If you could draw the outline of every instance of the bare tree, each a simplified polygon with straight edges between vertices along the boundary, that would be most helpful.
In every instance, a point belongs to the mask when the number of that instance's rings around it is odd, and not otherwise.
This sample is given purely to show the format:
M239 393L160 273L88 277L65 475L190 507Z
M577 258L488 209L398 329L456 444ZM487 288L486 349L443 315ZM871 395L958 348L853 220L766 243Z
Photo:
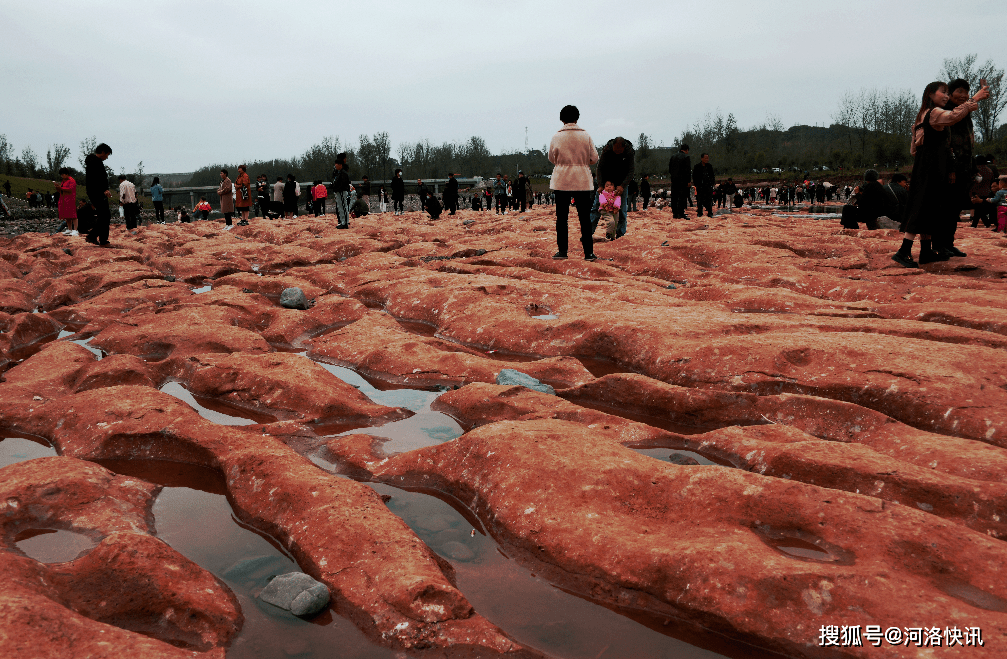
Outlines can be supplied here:
M48 176L55 179L57 177L59 169L63 167L69 156L70 152L69 148L62 144L57 144L50 147L46 155L47 172Z
M82 172L86 169L85 161L87 156L93 153L98 144L97 141L96 136L91 136L90 138L86 138L81 141L79 146L80 150L78 161L80 163Z
M20 159L25 169L26 176L30 177L34 177L37 172L38 162L37 157L33 150L27 145L22 151Z
M948 58L944 60L943 67L939 74L947 82L959 78L967 81L971 92L978 91L982 78L986 80L990 87L990 98L979 103L979 108L973 116L981 141L992 140L998 126L997 121L1007 103L1007 91L1004 87L1004 70L997 67L991 59L981 65L977 65L977 55L973 53L959 58Z

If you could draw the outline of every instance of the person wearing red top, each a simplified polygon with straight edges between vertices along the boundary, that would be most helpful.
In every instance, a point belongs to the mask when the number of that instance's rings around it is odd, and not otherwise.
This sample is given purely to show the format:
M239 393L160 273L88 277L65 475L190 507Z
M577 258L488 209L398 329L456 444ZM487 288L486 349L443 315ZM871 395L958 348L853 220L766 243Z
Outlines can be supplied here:
M76 181L71 177L69 168L63 167L58 170L62 182L53 182L55 187L59 190L58 213L59 219L65 220L67 224L67 228L64 234L76 237L79 235L77 228L76 187Z
M328 191L325 185L320 180L316 180L312 190L314 215L317 217L325 214L325 200L328 194Z

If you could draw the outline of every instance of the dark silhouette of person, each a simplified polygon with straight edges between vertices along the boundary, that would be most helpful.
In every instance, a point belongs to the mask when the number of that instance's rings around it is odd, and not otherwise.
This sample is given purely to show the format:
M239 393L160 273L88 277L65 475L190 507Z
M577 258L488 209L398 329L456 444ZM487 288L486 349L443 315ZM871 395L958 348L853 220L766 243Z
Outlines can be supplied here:
M449 173L449 179L445 186L443 195L444 207L448 210L450 215L455 215L458 207L459 191L459 185L454 173Z
M105 246L109 245L109 233L111 217L109 206L110 193L107 173L103 162L112 154L112 149L106 143L100 143L95 149L94 153L88 155L85 159L85 187L87 196L95 210L94 221L86 239L89 243Z
M682 144L677 153L672 156L669 162L669 171L671 179L671 201L673 218L684 219L687 199L689 195L689 188L691 176L691 161L688 144Z

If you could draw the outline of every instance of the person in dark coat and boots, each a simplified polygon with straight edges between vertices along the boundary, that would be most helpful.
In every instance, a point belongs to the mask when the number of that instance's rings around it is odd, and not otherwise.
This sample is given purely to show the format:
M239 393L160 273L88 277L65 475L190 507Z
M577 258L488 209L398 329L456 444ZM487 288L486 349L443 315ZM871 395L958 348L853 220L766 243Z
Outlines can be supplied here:
M85 186L88 198L94 208L94 220L86 238L87 242L104 246L108 246L111 215L109 207L110 192L104 162L113 151L106 143L101 143L95 149L94 153L88 155L85 160Z
M394 215L399 215L404 214L404 199L405 193L404 182L402 178L402 169L396 169L391 184L393 207Z
M714 187L715 183L715 174L714 169L709 161L709 153L702 153L700 162L692 169L692 179L696 189L697 203L697 217L703 217L703 208L706 208L708 216L713 217L714 213L712 208Z
M954 156L953 163L954 180L951 186L951 194L948 218L942 230L933 237L934 249L949 257L965 257L965 253L954 246L954 239L961 211L972 206L969 192L974 182L972 154L975 140L973 120L970 113L965 118L949 127L949 136L951 149ZM957 79L950 82L948 86L949 100L943 109L952 111L960 105L968 102L970 87L968 82L962 79Z
M449 179L445 186L443 195L444 207L448 210L450 215L455 215L458 207L459 192L459 185L454 173L449 173Z
M929 84L924 90L921 107L914 124L911 150L914 160L906 212L902 228L904 235L902 246L891 258L904 267L915 268L920 265L912 259L911 251L916 235L920 236L921 247L919 263L927 263L950 258L935 251L932 245L932 236L946 223L949 211L953 169L950 163L949 127L964 119L970 112L978 108L978 101L989 97L989 87L985 86L971 99L950 111L943 109L949 99L946 82L936 81Z
M649 175L643 175L640 185L640 194L643 202L642 206L642 210L647 210L651 196L651 186L649 180Z
M331 189L334 197L334 206L337 217L337 229L348 229L350 187L351 186L346 163L347 153L339 153L335 159Z
M682 144L678 152L672 156L669 162L669 171L671 179L671 201L673 218L684 219L687 199L689 195L689 189L691 174L691 159L689 155L689 148L688 144Z
M426 206L426 201L427 197L431 194L429 188L423 183L422 179L417 179L417 193L419 197L420 207L421 212Z

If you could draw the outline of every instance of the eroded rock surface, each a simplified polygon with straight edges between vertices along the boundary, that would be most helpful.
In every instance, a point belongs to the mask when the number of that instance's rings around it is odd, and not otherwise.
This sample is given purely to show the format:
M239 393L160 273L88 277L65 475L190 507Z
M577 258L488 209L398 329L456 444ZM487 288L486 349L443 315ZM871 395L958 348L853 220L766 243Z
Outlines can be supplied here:
M398 651L479 656L536 656L480 615L454 583L453 567L424 544L372 489L329 471L437 493L465 505L506 553L549 581L588 599L681 621L790 656L915 656L913 646L819 648L821 625L981 627L986 646L941 648L941 656L1002 656L1007 650L1007 543L1007 343L1004 239L964 227L957 242L970 256L906 271L889 260L901 237L894 231L843 231L834 223L755 212L677 221L658 209L631 214L628 236L595 245L598 262L556 261L551 208L504 216L467 211L434 222L417 213L366 217L336 235L333 218L255 221L226 233L212 221L114 231L110 250L64 236L23 235L0 244L0 426L50 440L63 457L4 468L0 486L37 503L4 511L1 559L11 575L2 615L5 650L40 634L54 655L217 656L241 626L241 611L226 587L150 534L152 484L115 475L88 460L167 460L209 467L223 474L236 517L280 542L304 572L328 587L333 607L381 644ZM440 412L456 418L466 432L437 434L442 444L388 456L364 426L394 425ZM96 546L72 562L46 565L18 552L14 538L29 526L84 533ZM165 390L170 381L204 403L251 415L244 427L217 425ZM374 386L449 390L431 404L388 402ZM556 396L494 383L509 368L554 387ZM659 461L639 450L692 451L721 466L704 466L685 454ZM302 291L309 308L285 308L279 296L292 287ZM135 601L120 603L108 589L120 581L137 592ZM367 377L351 385L335 377L333 364ZM456 541L447 558L472 559ZM137 580L144 570L159 573L155 582ZM193 618L165 614L186 606Z

